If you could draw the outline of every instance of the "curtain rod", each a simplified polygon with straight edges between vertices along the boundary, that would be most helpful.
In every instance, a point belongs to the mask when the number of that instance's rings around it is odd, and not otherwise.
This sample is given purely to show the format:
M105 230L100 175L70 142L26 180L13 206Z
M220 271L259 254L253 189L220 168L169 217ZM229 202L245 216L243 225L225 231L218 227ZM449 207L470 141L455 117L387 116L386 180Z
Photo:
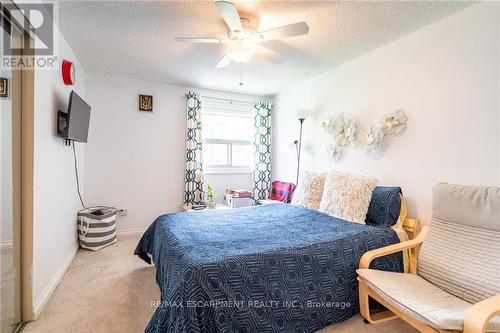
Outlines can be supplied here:
M254 102L242 101L230 99L215 97L207 96L203 96L202 94L201 98L204 99L210 99L219 100L228 101L232 103L232 102L241 103L249 104L253 105L256 103Z

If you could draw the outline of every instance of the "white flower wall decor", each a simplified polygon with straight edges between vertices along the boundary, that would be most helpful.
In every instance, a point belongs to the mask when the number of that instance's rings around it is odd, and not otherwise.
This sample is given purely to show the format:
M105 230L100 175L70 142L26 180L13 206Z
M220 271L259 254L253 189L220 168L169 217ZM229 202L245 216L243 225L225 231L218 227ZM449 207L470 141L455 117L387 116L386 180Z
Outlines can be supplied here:
M407 117L403 110L396 110L385 114L381 124L381 129L384 134L397 135L401 133L407 126Z
M376 126L373 125L363 128L359 125L357 120L354 115L346 113L342 113L323 122L322 126L327 133L333 135L333 143L329 144L327 148L327 153L332 160L337 160L341 157L343 149L347 147L356 147L358 143L365 152L370 155L376 154L381 148L385 135L389 135L393 136L401 134L407 128L407 117L403 110L395 110L384 115L380 125Z
M360 138L360 142L362 147L368 155L373 155L379 151L381 146L384 135L382 131L379 127L375 126L369 126L362 134Z
M342 113L337 116L329 119L323 122L322 126L328 133L333 135L335 140L336 144L341 147L345 147L351 145L356 145L356 138L358 125L357 124L357 119L351 114Z
M334 119L333 118L323 121L322 126L325 131L329 134L333 134L334 130Z
M357 119L351 114L342 113L334 119L333 134L336 140L337 145L341 147L354 146L356 145L357 137Z
M338 144L334 143L335 144L330 144L327 148L327 152L331 160L337 160L339 159L341 155L342 149Z

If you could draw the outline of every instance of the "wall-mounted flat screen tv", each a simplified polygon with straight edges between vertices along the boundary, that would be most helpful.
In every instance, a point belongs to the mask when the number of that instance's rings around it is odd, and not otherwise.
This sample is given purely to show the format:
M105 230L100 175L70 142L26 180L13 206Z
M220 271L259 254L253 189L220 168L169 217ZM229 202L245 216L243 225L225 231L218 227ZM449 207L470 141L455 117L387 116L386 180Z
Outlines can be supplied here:
M91 108L75 91L72 91L70 95L67 113L59 112L58 117L58 134L65 139L86 143L87 141L89 128Z

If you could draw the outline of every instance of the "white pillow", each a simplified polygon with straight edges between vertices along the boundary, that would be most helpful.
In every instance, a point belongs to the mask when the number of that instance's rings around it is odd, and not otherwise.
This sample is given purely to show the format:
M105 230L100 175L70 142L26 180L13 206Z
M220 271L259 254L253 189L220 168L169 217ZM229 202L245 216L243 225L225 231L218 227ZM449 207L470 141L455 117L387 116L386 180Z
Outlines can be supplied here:
M302 174L296 189L294 191L291 203L295 205L298 205L313 209L319 209L322 198L325 179L325 174L320 174L310 171L306 171Z
M366 217L373 190L378 182L375 178L366 177L357 175L334 171L329 173L326 177L324 185L323 196L321 201L319 210L332 216L349 221L358 223L365 224Z

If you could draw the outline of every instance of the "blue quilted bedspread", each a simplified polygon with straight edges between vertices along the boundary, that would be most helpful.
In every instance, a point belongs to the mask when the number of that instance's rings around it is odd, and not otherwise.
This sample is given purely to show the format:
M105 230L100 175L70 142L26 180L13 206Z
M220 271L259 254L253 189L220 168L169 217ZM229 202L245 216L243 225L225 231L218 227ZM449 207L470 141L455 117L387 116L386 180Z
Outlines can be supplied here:
M279 204L245 208L189 213L177 213L160 216L146 231L134 252L150 264L150 255L156 267L156 279L161 291L161 300L145 332L313 332L330 324L345 320L359 311L356 272L361 255L369 250L399 242L396 232L387 227L377 227L347 222L310 209L290 205ZM373 267L390 271L402 271L402 255L396 254L373 261Z

